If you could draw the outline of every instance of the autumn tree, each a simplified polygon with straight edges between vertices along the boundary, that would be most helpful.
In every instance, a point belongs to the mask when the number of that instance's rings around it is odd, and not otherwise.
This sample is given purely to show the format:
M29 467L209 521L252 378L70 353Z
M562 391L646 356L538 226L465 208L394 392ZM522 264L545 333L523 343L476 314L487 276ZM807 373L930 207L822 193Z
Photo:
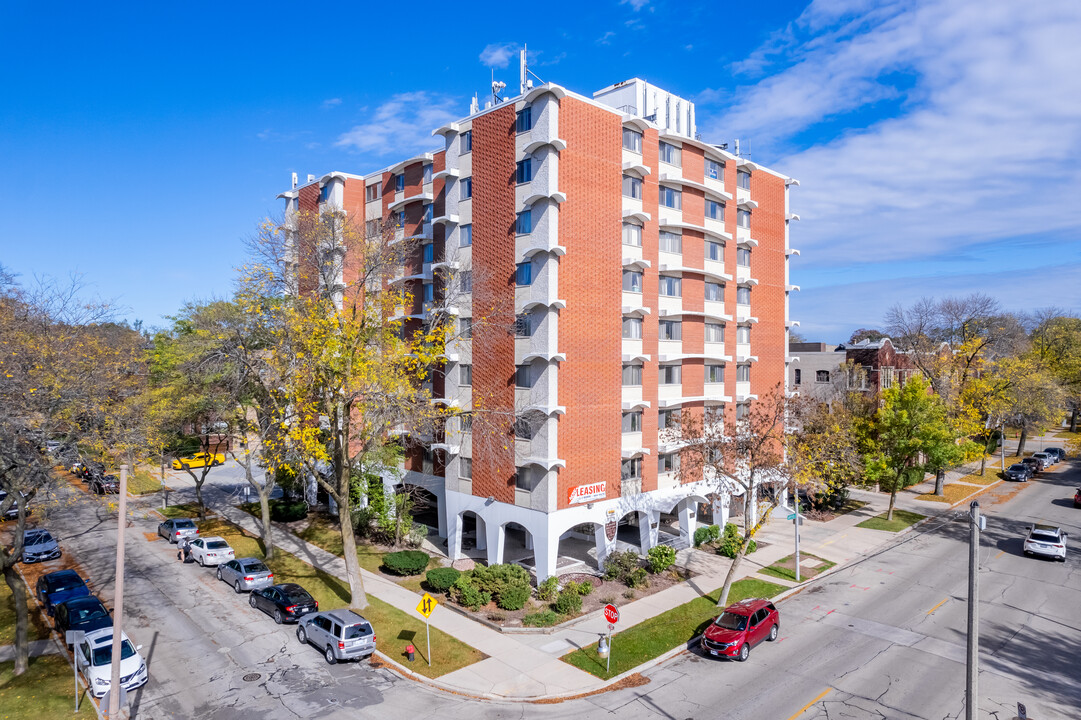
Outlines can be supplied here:
M874 341L882 340L888 336L885 333L876 329L864 328L860 328L851 333L848 343L853 344L861 342L865 340Z
M1035 326L1031 334L1031 339L1033 350L1043 366L1053 375L1063 390L1066 406L1070 414L1070 432L1077 432L1078 416L1081 411L1081 318L1068 316L1053 308L1040 311L1034 316Z

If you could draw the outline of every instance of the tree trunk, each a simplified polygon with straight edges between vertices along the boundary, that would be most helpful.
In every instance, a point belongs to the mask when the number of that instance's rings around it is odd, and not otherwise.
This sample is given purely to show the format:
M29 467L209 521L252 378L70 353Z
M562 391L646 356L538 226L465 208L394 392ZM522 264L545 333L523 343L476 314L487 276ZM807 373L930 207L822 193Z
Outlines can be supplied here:
M1077 426L1078 416L1079 412L1078 407L1075 406L1071 414L1070 427L1070 432L1077 432Z
M981 463L979 475L982 476L984 475L986 463L987 455L986 450L981 456Z
M1017 453L1017 457L1024 457L1024 450L1027 439L1028 432L1027 429L1027 425L1022 425L1018 444Z
M356 541L351 518L351 500L347 487L346 491L340 499L335 498L338 503L338 516L343 545L343 551L351 597L350 607L359 610L366 608L368 604L356 547Z
M262 532L262 537L265 549L264 553L267 560L273 559L274 551L269 503L269 490L262 488L257 488L259 496L261 514Z
M890 495L890 500L887 512L887 521L892 521L893 517L898 486L902 481L900 475L896 482L893 484Z
M728 597L738 569L749 547L750 539L750 533L754 530L748 526L752 498L752 488L746 489L744 493L744 540L740 549L730 566L720 591L717 607L723 608L727 606Z
M942 496L944 493L944 470L938 469L936 472L936 481L934 494L937 496Z
M28 635L29 613L26 592L26 584L15 566L16 560L4 568L5 580L12 593L15 607L15 653L14 676L18 676L24 673L28 668L29 649L28 644Z

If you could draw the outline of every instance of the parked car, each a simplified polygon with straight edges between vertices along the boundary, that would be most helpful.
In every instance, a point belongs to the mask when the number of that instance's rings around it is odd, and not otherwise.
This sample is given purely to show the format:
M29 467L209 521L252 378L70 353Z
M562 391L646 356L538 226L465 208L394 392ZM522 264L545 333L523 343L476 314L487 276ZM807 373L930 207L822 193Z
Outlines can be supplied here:
M1057 464L1058 460L1057 453L1038 452L1033 454L1033 456L1045 464L1045 467L1049 467Z
M1023 551L1026 556L1037 555L1048 557L1064 562L1066 555L1066 541L1069 536L1058 527L1044 524L1034 524L1031 528L1024 542Z
M1006 479L1021 482L1027 482L1032 475L1032 472L1028 465L1021 463L1015 463L1008 468L1005 472L1004 475Z
M1048 447L1043 450L1044 453L1051 454L1057 456L1058 461L1062 461L1066 459L1066 454L1064 449L1059 447Z
M69 468L70 472L78 477L82 477L86 469L86 465L80 460L79 460L72 463Z
M318 611L318 602L305 590L299 585L292 583L287 583L252 591L249 597L249 604L253 607L271 615L278 624L288 621L297 621L304 616Z
M1043 469L1043 464L1038 458L1032 457L1028 457L1021 460L1021 463L1027 465L1031 468L1033 476Z
M99 495L112 493L113 494L119 493L120 488L119 477L111 475L97 476L93 477L89 483L89 489Z
M56 605L54 615L56 629L63 637L68 630L74 630L89 632L114 626L110 612L97 597L88 595L71 599Z
M203 452L175 459L172 463L172 467L177 470L202 467L210 465L211 467L221 465L225 462L225 455L222 453L211 453Z
M1074 508L1081 508L1081 488L1078 488L1075 494L1074 499Z
M10 520L17 519L18 515L18 500L13 500L11 504L6 511L3 512L3 520ZM0 489L0 507L9 495L6 491ZM29 515L29 508L27 513Z
M372 627L366 619L350 610L343 609L304 616L299 622L296 633L298 639L301 643L310 644L322 650L327 663L332 664L344 660L369 658L376 650L376 636Z
M159 524L158 529L158 534L172 543L177 543L180 538L185 538L190 539L196 537L199 532L193 520L189 518L177 518L173 519L169 519Z
M193 559L204 567L210 565L218 565L234 558L234 551L223 538L216 536L205 538L199 538L191 541L189 548Z
M25 530L22 561L27 564L51 560L61 557L62 552L57 542L46 529L40 529Z
M230 560L219 565L216 574L218 579L232 585L236 593L264 588L273 585L273 574L264 563L255 558L243 558Z
M101 698L109 691L111 684L111 667L113 659L113 628L103 628L86 634L84 639L75 649L75 657L77 668L85 677L87 686L94 698ZM141 646L133 646L126 633L122 633L120 660L120 684L128 692L147 683L148 678L147 665L139 653Z
M710 624L703 634L701 644L703 650L714 656L733 658L743 662L748 658L751 648L764 640L775 641L779 632L779 614L773 603L766 599L758 598L745 600L730 606Z
M49 615L53 614L55 607L72 599L90 596L90 592L84 580L73 570L68 569L45 574L38 578L35 589L35 593L38 601L46 610Z

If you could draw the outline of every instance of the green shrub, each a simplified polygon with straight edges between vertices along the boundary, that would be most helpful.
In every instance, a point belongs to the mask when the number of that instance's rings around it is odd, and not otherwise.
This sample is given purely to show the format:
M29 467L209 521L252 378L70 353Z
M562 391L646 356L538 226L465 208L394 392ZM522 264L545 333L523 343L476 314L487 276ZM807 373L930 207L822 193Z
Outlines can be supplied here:
M308 515L308 506L306 502L302 500L297 501L277 500L271 500L269 503L271 520L277 522L291 522L303 519Z
M555 611L561 615L567 616L579 613L582 607L582 599L577 590L571 591L565 589L559 595L554 605Z
M706 527L699 527L694 531L693 541L694 547L698 547L709 541L709 529Z
M659 545L649 549L648 553L650 569L651 573L658 574L666 570L674 564L676 557L676 553L674 549L666 545Z
M460 571L452 567L441 567L430 570L426 573L426 581L429 588L436 592L448 592L461 575Z
M572 580L566 583L563 588L563 592L571 592L581 594L579 589L580 585L577 581Z
M496 602L497 606L503 609L513 611L522 609L531 597L532 592L530 586L513 585L504 587L496 598Z
M617 579L625 582L625 579L630 572L639 566L639 558L638 554L632 551L612 552L605 560L604 574L607 579Z
M480 589L496 595L502 590L508 587L519 586L530 587L530 575L524 568L516 564L496 564L489 566L478 565L472 572L472 582Z
M708 535L708 541L712 542L718 540L720 536L720 529L719 525L715 524L707 527Z
M637 567L628 574L625 580L625 582L629 588L644 588L649 586L648 574L645 568Z
M550 609L541 612L533 613L525 615L522 620L523 625L535 627L548 627L557 624L560 619L559 614Z
M629 589L623 591L622 596L626 599L631 600L635 598L636 594L634 589L627 588Z
M451 598L458 604L475 611L488 604L491 600L491 594L487 592L480 590L472 583L468 575L462 575L452 586L450 592Z
M578 591L581 596L588 596L593 592L594 588L593 583L589 581L585 581L579 584Z
M544 602L551 602L555 600L558 592L558 578L555 576L551 576L537 586L537 598Z
M383 558L383 567L390 573L403 576L410 576L419 574L424 571L429 562L429 557L425 552L414 550L406 550L386 554Z
M731 558L735 558L738 553L742 540L742 536L739 531L739 529L735 524L727 523L724 530L724 535L719 544L716 553ZM758 548L756 543L753 539L748 542L747 554L753 553Z

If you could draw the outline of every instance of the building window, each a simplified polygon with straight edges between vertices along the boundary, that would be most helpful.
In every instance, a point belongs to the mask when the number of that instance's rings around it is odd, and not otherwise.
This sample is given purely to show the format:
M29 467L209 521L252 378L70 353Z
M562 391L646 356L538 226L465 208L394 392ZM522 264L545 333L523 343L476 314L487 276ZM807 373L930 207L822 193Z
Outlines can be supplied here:
M459 457L459 477L463 479L472 479L472 462L471 458Z
M745 419L750 413L750 404L745 402L741 403L736 403L736 419L739 420Z
M673 365L663 365L659 367L659 383L663 385L681 384L681 364L675 364Z
M737 209L737 225L742 228L749 229L750 225L751 214L749 210Z
M679 254L682 252L682 235L666 231L660 231L659 236L660 251Z
M432 182L433 166L430 164L424 164L422 171L422 184L428 184Z
M516 184L523 184L531 181L533 176L532 171L532 158L527 158L516 163Z
M881 386L884 390L892 387L894 382L894 368L882 367L879 372Z
M532 492L536 490L542 478L542 474L539 468L534 466L517 468L515 475L515 485L516 489L526 492Z
M623 291L629 292L642 293L642 282L643 276L641 272L628 270L623 270Z
M460 235L459 244L461 247L472 246L472 224L466 224L461 226L460 227Z
M428 303L434 301L434 284L430 283L424 283L423 286L422 297L423 295L423 302Z
M522 263L518 263L516 266L515 281L517 286L529 286L532 282L532 267L531 262L527 261Z
M404 190L405 181L404 174L396 174L394 177L394 182L395 192L403 192Z
M404 228L404 211L397 211L391 214L391 220L393 227L398 228Z
M705 323L705 342L716 342L723 343L725 327L723 324L713 323Z
M378 183L366 186L365 191L366 201L373 201L378 200L381 196L381 185Z
M532 127L532 121L531 106L527 106L516 113L516 121L515 128L517 133L522 133L530 131Z
M661 430L678 427L680 422L680 409L670 409L660 410L658 414L658 428Z
M750 382L750 364L738 364L736 368L736 378L737 382Z
M521 439L530 440L535 437L537 429L529 420L523 417L517 417L513 424L513 428L515 437Z
M459 367L459 385L466 386L472 386L472 364L461 364Z
M737 248L737 265L744 267L750 267L751 252L749 249L743 248Z
M705 383L724 383L724 365L711 365L707 364L705 367Z
M622 385L628 387L641 386L642 382L642 365L624 365L622 369Z
M460 154L470 153L472 149L472 133L471 130L461 133L460 150Z
M366 237L371 238L378 237L380 234L382 226L382 220L374 219L366 221L365 225L366 231Z
M794 371L794 385L801 385L801 369L797 368Z
M468 339L473 337L473 320L470 316L469 318L460 318L459 323L459 334L461 338Z
M724 163L709 159L705 159L705 163L704 174L707 179L711 179L723 181Z
M639 318L634 318L624 317L622 327L622 337L625 339L642 339L643 324L643 320Z
M530 234L532 230L532 216L531 209L527 209L527 210L517 213L515 227L516 234L521 235Z
M830 372L827 370L816 370L816 383L830 383Z
M629 433L642 432L642 413L638 411L627 412L622 414L622 433Z
M432 263L434 260L434 244L430 243L422 245L422 253L423 263Z
M659 321L659 340L681 340L681 328L682 324L680 321L666 320Z
M741 305L750 305L751 289L748 287L737 287L736 302Z
M736 342L742 344L750 343L751 329L749 325L741 325L737 327L737 333Z
M320 191L319 200L320 203L325 203L328 198L330 190L330 184L321 187Z
M678 210L681 209L681 191L673 188L662 186L660 188L660 204L665 207Z
M623 148L640 154L642 150L642 134L630 128L623 128L623 139L622 144Z
M622 194L627 197L640 200L642 197L642 183L641 179L624 174L622 182Z
M471 177L463 179L461 183L461 192L460 199L463 200L471 199L472 195L472 181Z
M515 327L517 337L531 337L535 331L535 319L533 313L525 312L516 316Z
M623 223L623 244L638 247L642 247L642 226L632 223Z
M661 473L674 472L679 470L679 453L667 453L658 455L658 472Z
M706 200L705 211L705 217L719 221L724 221L725 207L724 203L711 200Z
M749 172L741 171L737 171L737 186L739 189L750 190L750 179L751 175Z
M431 204L424 205L423 216L422 222L426 225L430 225L432 223L434 206Z
M536 381L536 374L533 370L532 365L516 365L515 380L516 387L528 389L533 387Z
M705 248L705 259L718 262L723 262L723 253L724 245L720 243L707 240Z
M659 279L659 295L670 297L681 297L681 277L661 276Z
M706 282L704 299L708 301L723 302L723 297L724 285L722 284L710 282Z
M472 271L461 271L459 275L460 285L460 289L462 293L472 293Z
M641 458L634 458L621 461L621 480L625 481L637 479L641 477Z
M677 166L681 166L681 148L677 146L661 141L659 147L659 158L661 162Z

